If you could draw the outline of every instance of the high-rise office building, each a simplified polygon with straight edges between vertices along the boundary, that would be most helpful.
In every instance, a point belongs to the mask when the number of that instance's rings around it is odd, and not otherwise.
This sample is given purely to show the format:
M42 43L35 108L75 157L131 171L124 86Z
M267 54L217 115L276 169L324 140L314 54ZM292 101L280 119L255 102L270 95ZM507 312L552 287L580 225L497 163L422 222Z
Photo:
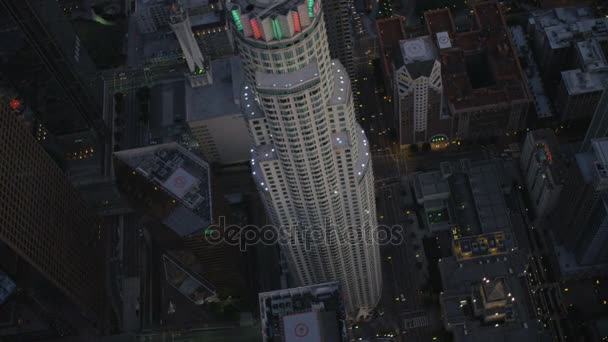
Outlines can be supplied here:
M0 171L0 249L3 256L0 260L1 268L19 273L20 269L15 269L18 260L35 270L81 309L81 314L103 332L110 303L106 273L107 267L105 231L98 219L71 185L61 170L9 107L9 99L1 98L0 103L0 156L2 160ZM6 257L7 253L14 257Z
M592 119L580 149L580 152L585 152L589 150L591 146L591 140L601 138L608 137L608 79L605 79L602 84L603 88L602 94L595 111L593 114Z
M397 59L400 66L396 71L396 93L398 97L399 121L399 139L401 145L413 144L427 142L440 136L446 140L450 133L452 121L450 115L443 115L443 89L441 73L441 64L438 58L436 48L431 37L424 36L406 40L400 42L401 47L400 51L402 58Z
M593 246L602 245L606 242L598 241L608 237L601 213L605 195L608 190L608 138L591 140L591 151L576 154L575 161L569 168L565 184L553 217L557 235L560 241L568 250L573 251L577 254L578 262L592 263L599 254L592 256L593 252L589 248ZM584 254L581 250L588 250Z
M339 280L343 289L347 311L352 315L360 308L362 313L373 308L377 304L381 289L381 278L378 245L373 243L376 230L374 183L368 139L355 119L350 81L344 68L338 60L330 60L324 19L319 0L295 0L281 3L258 1L254 3L239 0L226 4L232 19L229 25L237 48L243 61L246 84L242 90L241 107L247 120L254 143L252 150L251 166L254 179L271 220L281 232L294 232L283 249L295 278L300 284L309 285L327 281Z
M0 33L0 40L5 48L0 51L1 60L0 69L16 90L28 103L45 127L55 136L64 136L93 129L103 135L105 128L101 112L101 85L96 68L76 33L56 1L36 0L25 0L21 1L1 0L0 5L0 21L8 27Z

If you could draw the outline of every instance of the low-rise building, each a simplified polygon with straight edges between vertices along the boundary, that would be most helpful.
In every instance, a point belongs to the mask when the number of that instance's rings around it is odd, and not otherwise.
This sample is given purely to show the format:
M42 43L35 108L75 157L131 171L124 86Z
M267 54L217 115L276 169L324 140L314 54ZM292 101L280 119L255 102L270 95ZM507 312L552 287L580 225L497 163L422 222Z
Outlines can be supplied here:
M346 318L339 283L332 282L303 287L293 288L263 293L259 293L260 315L262 326L263 342L317 342L321 341L334 342L348 342Z
M443 162L440 170L417 174L413 179L413 187L417 203L423 206L427 225L431 231L451 229L458 235L466 236L504 231L511 229L511 222L503 194L504 189L500 181L503 177L503 166L500 160L471 161L465 158L458 163Z
M504 17L501 6L497 1L476 2L471 5L472 19L471 28L465 31L457 29L450 10L446 8L428 11L424 15L428 33L437 46L441 57L443 90L446 95L449 112L453 119L452 134L462 138L503 135L524 128L531 100L525 74L523 72Z
M438 264L444 291L440 295L439 299L445 328L453 334L455 342L465 341L470 342L496 340L514 342L537 341L552 341L551 337L544 331L543 324L532 315L531 304L525 283L525 270L527 266L525 254L516 249L478 255L475 259L460 259L456 256L440 259Z

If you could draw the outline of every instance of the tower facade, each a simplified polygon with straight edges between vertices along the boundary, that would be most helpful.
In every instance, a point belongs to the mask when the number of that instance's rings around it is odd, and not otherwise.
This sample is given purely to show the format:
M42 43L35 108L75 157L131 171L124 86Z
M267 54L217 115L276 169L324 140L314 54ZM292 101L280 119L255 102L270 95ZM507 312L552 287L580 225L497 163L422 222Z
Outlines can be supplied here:
M68 136L72 134L90 131L95 131L99 135L104 135L106 131L102 116L101 98L97 95L102 93L101 82L96 67L70 23L56 1L34 0L13 1L0 0L0 21L4 21L8 26L0 32L0 39L7 41L6 48L0 51L0 71L35 112L37 117L51 133L57 136Z
M347 71L350 78L355 77L355 72L353 56L354 20L358 16L354 8L354 0L327 0L322 3L322 8L325 18L328 43L331 58L339 59Z
M367 138L355 119L350 81L340 61L330 59L324 20L319 0L297 0L278 2L263 0L252 3L241 0L228 3L227 8L231 17L229 27L242 60L245 73L245 84L242 91L241 103L254 143L251 162L252 173L267 211L275 227L288 238L281 244L295 278L304 286L327 281L339 280L345 295L345 305L351 317L359 310L365 311L374 308L380 296L381 282L378 244L375 243L376 227L374 187L371 159Z
M212 79L208 64L205 59L197 43L191 28L191 23L187 13L181 5L177 4L173 4L171 8L170 25L178 40L186 61L190 73L186 76L193 87L205 85L211 83Z
M444 137L449 134L451 127L451 119L447 116L442 118L443 96L443 90L441 74L441 64L438 59L434 44L428 35L407 40L400 41L400 50L403 61L403 65L396 70L396 89L398 101L400 129L400 145L413 144L430 141L437 135Z
M106 230L102 229L101 222L72 186L56 163L9 107L9 99L0 96L0 156L3 161L0 170L0 196L4 205L0 205L0 253L9 252L38 272L81 309L80 313L100 331L106 330L110 312L110 294L106 275L107 269ZM2 257L0 261L0 267L6 270L14 267L16 260Z

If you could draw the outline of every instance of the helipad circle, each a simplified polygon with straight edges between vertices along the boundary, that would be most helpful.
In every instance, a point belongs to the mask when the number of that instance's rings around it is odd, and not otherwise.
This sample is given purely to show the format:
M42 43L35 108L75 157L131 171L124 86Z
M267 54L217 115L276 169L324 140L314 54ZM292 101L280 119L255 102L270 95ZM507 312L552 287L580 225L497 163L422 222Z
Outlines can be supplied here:
M294 332L295 336L300 337L304 337L308 336L310 330L308 326L304 323L299 323L295 325Z
M423 41L415 40L407 43L405 47L405 50L408 55L412 57L416 57L423 56L426 54L426 47Z

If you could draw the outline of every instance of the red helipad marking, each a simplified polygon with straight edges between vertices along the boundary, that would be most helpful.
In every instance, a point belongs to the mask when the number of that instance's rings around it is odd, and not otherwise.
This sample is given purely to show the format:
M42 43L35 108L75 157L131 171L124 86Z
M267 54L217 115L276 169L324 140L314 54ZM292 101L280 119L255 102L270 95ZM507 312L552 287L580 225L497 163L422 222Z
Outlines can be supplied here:
M297 337L304 337L308 335L309 331L309 329L307 325L303 323L299 323L295 325L294 332Z
M173 181L175 186L181 188L185 185L186 182L183 176L177 176Z

